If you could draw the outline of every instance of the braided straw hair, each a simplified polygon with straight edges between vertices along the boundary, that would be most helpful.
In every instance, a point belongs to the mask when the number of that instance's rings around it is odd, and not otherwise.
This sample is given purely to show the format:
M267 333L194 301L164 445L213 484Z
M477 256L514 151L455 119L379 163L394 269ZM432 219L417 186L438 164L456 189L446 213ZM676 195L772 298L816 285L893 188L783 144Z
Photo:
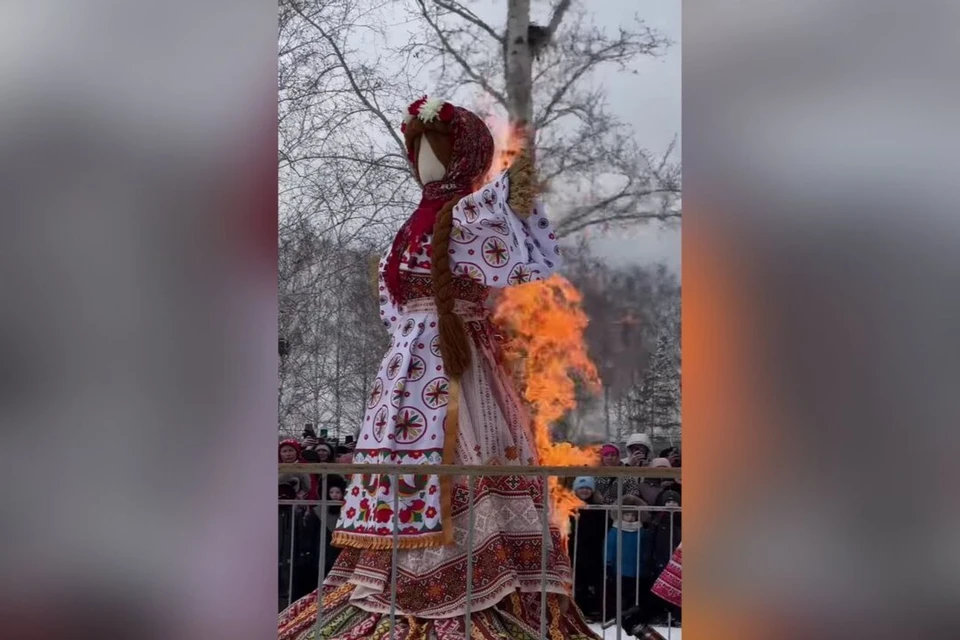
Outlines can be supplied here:
M462 375L470 364L471 353L466 326L454 309L455 304L452 272L450 266L449 245L453 224L453 210L460 197L455 197L445 203L438 213L433 230L431 257L432 282L435 304L437 309L440 349L445 371L452 377Z

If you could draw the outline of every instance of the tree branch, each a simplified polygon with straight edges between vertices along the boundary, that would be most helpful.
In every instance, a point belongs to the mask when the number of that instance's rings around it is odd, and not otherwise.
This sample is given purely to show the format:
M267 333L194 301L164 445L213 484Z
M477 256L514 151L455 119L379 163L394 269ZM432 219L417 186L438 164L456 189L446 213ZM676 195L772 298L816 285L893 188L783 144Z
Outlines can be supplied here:
M437 22L430 17L429 13L424 0L417 0L422 16L435 33L439 39L445 52L450 54L461 67L467 75L500 103L505 106L507 105L506 97L498 91L485 79L474 71L467 61L451 45L446 35Z
M447 0L435 0L435 4L442 8L458 15L487 32L491 36L498 42L502 42L503 38L498 32L468 9L458 3ZM570 0L566 0L568 4Z
M680 212L668 211L660 213L644 213L628 212L593 218L588 217L580 219L574 217L568 218L569 224L557 226L556 232L560 237L571 235L593 225L623 222L656 221L664 222L682 217Z
M334 39L315 21L310 17L303 13L299 5L294 3L293 8L305 21L316 29L326 39L343 69L353 91L368 110L376 116L382 123L404 155L406 154L406 145L396 132L393 125L380 110L375 107L361 89L340 48Z
M549 38L552 38L556 32L565 14L570 7L571 3L571 0L560 0L555 8L547 29Z

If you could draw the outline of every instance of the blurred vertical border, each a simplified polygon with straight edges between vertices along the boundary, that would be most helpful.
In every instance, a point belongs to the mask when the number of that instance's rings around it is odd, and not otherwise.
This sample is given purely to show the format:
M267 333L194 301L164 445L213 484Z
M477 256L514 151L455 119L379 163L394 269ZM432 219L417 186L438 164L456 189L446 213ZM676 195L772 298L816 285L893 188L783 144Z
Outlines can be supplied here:
M110 2L73 1L11 2L0 7L0 153L2 299L0 306L0 482L0 637L270 638L276 623L275 503L277 279L276 66L277 4L269 0Z
M749 0L732 4L687 0L683 4L683 144L685 205L683 226L684 562L684 632L688 638L943 637L956 634L960 583L960 523L953 488L958 475L957 322L960 317L960 218L956 213L956 111L960 88L954 77L960 52L955 35L960 6L951 2Z

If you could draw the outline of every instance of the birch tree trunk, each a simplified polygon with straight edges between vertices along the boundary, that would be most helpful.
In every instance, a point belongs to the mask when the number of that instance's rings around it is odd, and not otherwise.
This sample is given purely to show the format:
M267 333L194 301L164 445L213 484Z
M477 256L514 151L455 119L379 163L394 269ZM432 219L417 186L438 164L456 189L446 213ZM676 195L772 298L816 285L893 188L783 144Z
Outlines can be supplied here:
M528 31L530 19L530 0L509 0L508 5L506 38L505 45L505 67L506 87L509 115L513 126L524 129L528 138L528 143L532 142L533 134L531 127L533 118L532 99L532 54L528 40ZM527 147L532 149L532 143Z

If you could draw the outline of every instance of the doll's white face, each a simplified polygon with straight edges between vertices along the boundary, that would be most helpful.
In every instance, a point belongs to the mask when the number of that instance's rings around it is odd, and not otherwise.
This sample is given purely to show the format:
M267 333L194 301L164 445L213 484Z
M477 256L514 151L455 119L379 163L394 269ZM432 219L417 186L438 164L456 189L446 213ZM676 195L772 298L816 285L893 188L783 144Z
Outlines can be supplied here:
M417 164L417 168L420 176L421 182L424 185L441 180L445 174L445 168L436 155L425 135L421 139Z

